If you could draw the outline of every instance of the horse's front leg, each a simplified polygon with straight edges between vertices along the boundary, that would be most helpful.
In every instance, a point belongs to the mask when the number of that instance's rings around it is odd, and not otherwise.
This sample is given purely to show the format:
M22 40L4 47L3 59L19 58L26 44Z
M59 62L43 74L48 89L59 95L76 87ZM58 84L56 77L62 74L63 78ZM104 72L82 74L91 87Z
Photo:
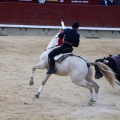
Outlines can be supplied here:
M37 98L39 98L40 93L42 92L43 88L46 83L48 79L51 75L52 74L46 74L46 76L44 80L43 80L41 85L40 86L38 90L38 93L34 96Z
M34 76L34 73L36 69L36 67L35 65L32 69L30 80L29 85L33 86L32 85L34 84L33 80Z
M34 84L33 80L35 71L37 69L45 69L45 64L44 66L43 62L41 62L39 63L32 68L32 70L30 80L29 85L33 86L32 85Z

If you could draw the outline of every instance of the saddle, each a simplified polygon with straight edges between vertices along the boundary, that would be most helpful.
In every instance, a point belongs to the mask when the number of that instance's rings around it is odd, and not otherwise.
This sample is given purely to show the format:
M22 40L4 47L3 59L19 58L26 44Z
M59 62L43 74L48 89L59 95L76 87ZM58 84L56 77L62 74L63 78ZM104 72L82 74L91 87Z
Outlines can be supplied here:
M54 57L54 60L59 63L63 61L65 59L70 56L75 56L80 58L83 59L86 63L89 68L90 65L88 63L87 59L86 59L81 56L77 56L71 53L71 52L69 53L61 53L61 54Z
M67 48L63 50L61 54L54 57L54 60L59 63L66 58L73 55L72 53L73 49L74 48Z
M65 53L58 55L54 57L54 60L59 63L61 62L66 58L70 56L75 56L71 53Z

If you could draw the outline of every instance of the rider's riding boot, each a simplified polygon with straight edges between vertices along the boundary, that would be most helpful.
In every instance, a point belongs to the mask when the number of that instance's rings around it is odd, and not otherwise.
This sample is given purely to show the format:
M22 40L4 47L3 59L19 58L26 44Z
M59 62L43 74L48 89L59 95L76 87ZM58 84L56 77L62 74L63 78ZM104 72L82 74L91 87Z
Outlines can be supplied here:
M57 71L56 67L52 66L49 64L49 69L47 73L48 74L56 74L57 72Z

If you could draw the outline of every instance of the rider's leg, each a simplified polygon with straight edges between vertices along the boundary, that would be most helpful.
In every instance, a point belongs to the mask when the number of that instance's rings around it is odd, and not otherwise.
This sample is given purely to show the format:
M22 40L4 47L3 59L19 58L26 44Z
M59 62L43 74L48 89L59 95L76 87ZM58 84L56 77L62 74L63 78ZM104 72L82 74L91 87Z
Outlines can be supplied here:
M53 74L57 73L57 69L55 67L55 62L54 57L49 57L48 59L49 69L47 73L48 74Z
M49 69L47 73L48 74L53 74L57 73L57 69L55 67L55 62L54 58L55 56L60 54L62 50L61 51L61 47L60 47L58 48L57 48L52 51L48 54L48 59Z

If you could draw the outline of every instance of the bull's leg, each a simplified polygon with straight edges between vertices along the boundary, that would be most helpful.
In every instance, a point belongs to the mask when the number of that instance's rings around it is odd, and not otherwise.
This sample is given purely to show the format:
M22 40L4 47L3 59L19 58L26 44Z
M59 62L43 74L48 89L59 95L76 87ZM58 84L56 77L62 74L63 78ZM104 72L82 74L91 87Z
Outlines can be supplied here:
M40 93L42 92L43 88L46 83L48 79L51 75L52 74L46 74L46 76L44 80L43 80L41 85L40 86L38 90L38 93L34 96L37 98L39 98Z
M36 69L42 69L41 64L42 63L39 63L32 68L31 76L30 79L31 77L29 84L29 85L33 85L34 84L33 77L34 79L34 74Z

